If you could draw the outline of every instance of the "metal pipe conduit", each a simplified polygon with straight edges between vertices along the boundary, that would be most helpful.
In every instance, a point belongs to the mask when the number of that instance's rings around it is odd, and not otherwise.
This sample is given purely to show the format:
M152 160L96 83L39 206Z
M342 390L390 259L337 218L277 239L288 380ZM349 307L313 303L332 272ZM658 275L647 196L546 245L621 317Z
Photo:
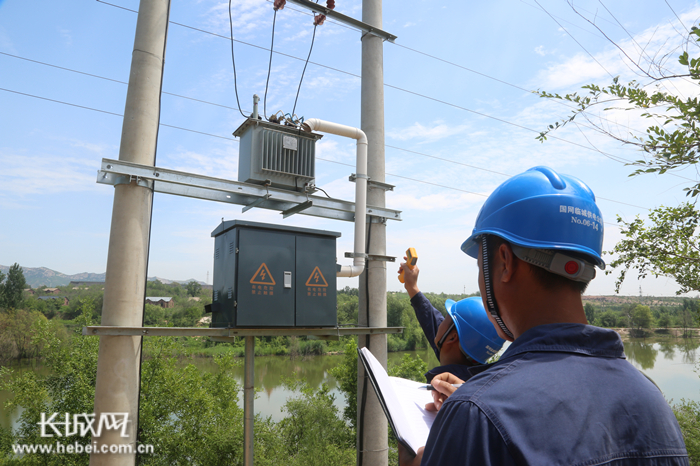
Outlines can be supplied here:
M356 180L354 238L354 260L352 266L341 266L337 273L337 277L355 277L360 275L364 270L366 259L365 242L367 192L367 149L368 143L366 135L361 129L317 119L311 118L303 123L302 128L307 131L314 131L324 132L354 139L356 140Z

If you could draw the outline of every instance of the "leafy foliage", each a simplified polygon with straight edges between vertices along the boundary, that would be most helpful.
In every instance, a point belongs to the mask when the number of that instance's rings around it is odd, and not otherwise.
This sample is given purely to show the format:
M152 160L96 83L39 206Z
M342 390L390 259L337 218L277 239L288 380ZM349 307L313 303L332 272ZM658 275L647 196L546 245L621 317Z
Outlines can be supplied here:
M22 269L17 262L10 267L6 278L3 273L0 277L0 306L10 309L18 309L22 306L23 300L23 291L26 286L26 281ZM1 283L3 278L5 278L4 283Z
M647 128L646 135L640 137L620 138L602 126L595 126L599 131L624 143L636 146L649 157L633 162L638 167L631 176L646 173L657 173L662 174L670 170L683 167L700 162L698 116L700 112L700 100L696 97L682 98L660 90L649 91L636 80L625 85L620 84L617 76L610 85L601 87L591 83L581 88L588 90L587 95L569 94L563 96L542 91L537 92L541 97L568 101L577 105L572 115L566 119L551 125L536 138L543 142L549 132L562 127L580 117L585 117L585 112L594 106L621 103L625 107L605 107L604 111L622 108L626 110L643 109L642 117L649 119L658 119L664 122L660 125L652 125ZM691 57L686 49L678 57L678 63L687 69L687 73L670 75L646 76L657 81L681 77L688 78L696 82L700 81L700 58ZM700 193L700 182L686 189L687 195L695 197ZM700 43L700 29L693 27L690 31L690 40Z
M404 354L400 363L389 368L388 375L403 378L420 382L425 382L425 374L428 370L427 363L423 361L420 357L413 357L409 354Z
M340 390L345 394L346 400L346 405L343 415L346 421L355 431L357 420L357 379L358 369L357 342L355 338L351 338L345 346L343 362L328 372L338 381Z
M197 297L200 293L202 289L202 285L197 282L198 281L192 280L186 284L186 287L188 295L192 297Z
M648 306L640 305L636 305L632 311L631 316L631 324L638 329L648 329L653 327L654 323L654 318L652 312Z
M354 430L338 417L338 411L334 404L334 397L325 383L319 390L315 391L303 382L288 383L288 388L294 390L302 392L302 397L295 399L290 399L283 409L289 415L279 422L278 426L287 458L283 464L304 466L349 465L354 463L356 455Z
M541 97L574 103L576 107L568 118L550 125L536 137L544 143L549 133L581 118L598 131L624 144L635 146L644 154L643 158L630 164L636 167L630 176L651 173L663 174L669 171L695 165L700 161L700 130L698 118L700 114L700 100L696 97L683 98L664 91L658 86L650 90L635 80L623 86L616 77L610 85L601 87L592 83L582 87L589 92L582 95L575 93L562 95L539 91ZM648 228L638 216L631 224L618 217L624 238L612 251L621 255L610 265L621 270L616 285L618 290L630 267L635 268L643 278L649 273L655 276L672 276L681 287L679 294L693 290L700 291L698 268L700 257L697 232L698 212L689 202L676 207L660 207L650 211ZM649 125L644 136L623 136L588 116L587 112L600 104L604 106L603 111L618 110L632 111L639 110L642 118L659 120L663 123ZM658 70L655 76L638 64L634 64L647 78L657 82L677 78L682 78L700 84L700 57L691 57L685 49L678 57L678 62L685 71L680 74L665 74L667 68L658 62L649 63L648 70ZM687 196L696 198L700 193L700 182L693 181L691 186L684 188ZM693 27L689 32L688 44L700 45L700 29Z
M638 217L628 224L618 216L618 223L622 224L623 239L617 244L612 252L619 255L610 265L614 268L620 268L619 276L616 282L617 291L624 280L628 269L636 269L641 279L650 274L656 276L672 276L681 287L676 294L700 290L700 238L696 232L700 215L691 203L684 203L677 207L662 207L652 210L649 215L650 226L645 225L644 221Z

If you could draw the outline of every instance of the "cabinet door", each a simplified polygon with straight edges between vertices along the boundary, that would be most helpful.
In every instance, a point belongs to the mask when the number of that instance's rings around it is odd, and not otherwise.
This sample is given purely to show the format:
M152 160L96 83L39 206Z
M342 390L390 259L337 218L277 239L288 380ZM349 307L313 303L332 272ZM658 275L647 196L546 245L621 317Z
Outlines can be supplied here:
M240 229L238 245L237 303L236 326L273 327L294 326L294 291L295 239L293 234L251 229ZM292 286L285 287L285 272L292 272Z
M336 278L336 251L335 238L304 236L298 235L296 239L296 325L302 327L337 326Z

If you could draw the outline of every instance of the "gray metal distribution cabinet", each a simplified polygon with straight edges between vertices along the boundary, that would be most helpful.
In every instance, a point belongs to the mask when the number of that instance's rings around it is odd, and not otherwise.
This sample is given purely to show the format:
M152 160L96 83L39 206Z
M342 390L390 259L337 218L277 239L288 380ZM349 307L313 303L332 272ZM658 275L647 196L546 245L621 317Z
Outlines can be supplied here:
M222 222L211 234L215 239L212 315L211 327L314 327L337 326L336 277L336 239L341 233L235 220Z

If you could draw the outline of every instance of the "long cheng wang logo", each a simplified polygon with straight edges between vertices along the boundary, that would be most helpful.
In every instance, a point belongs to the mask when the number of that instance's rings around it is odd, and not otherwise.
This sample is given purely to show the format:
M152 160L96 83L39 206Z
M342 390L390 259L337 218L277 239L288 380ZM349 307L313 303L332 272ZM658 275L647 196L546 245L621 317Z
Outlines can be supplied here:
M84 438L88 433L93 437L100 437L102 433L103 429L110 430L119 430L122 438L129 437L127 430L129 422L128 413L102 413L95 427L96 416L94 413L90 414L76 414L72 415L72 423L70 413L64 413L63 420L55 420L60 413L54 413L47 419L46 414L41 412L41 421L37 423L41 429L41 437L46 438L55 437L68 437L76 435ZM63 431L59 430L62 425Z

